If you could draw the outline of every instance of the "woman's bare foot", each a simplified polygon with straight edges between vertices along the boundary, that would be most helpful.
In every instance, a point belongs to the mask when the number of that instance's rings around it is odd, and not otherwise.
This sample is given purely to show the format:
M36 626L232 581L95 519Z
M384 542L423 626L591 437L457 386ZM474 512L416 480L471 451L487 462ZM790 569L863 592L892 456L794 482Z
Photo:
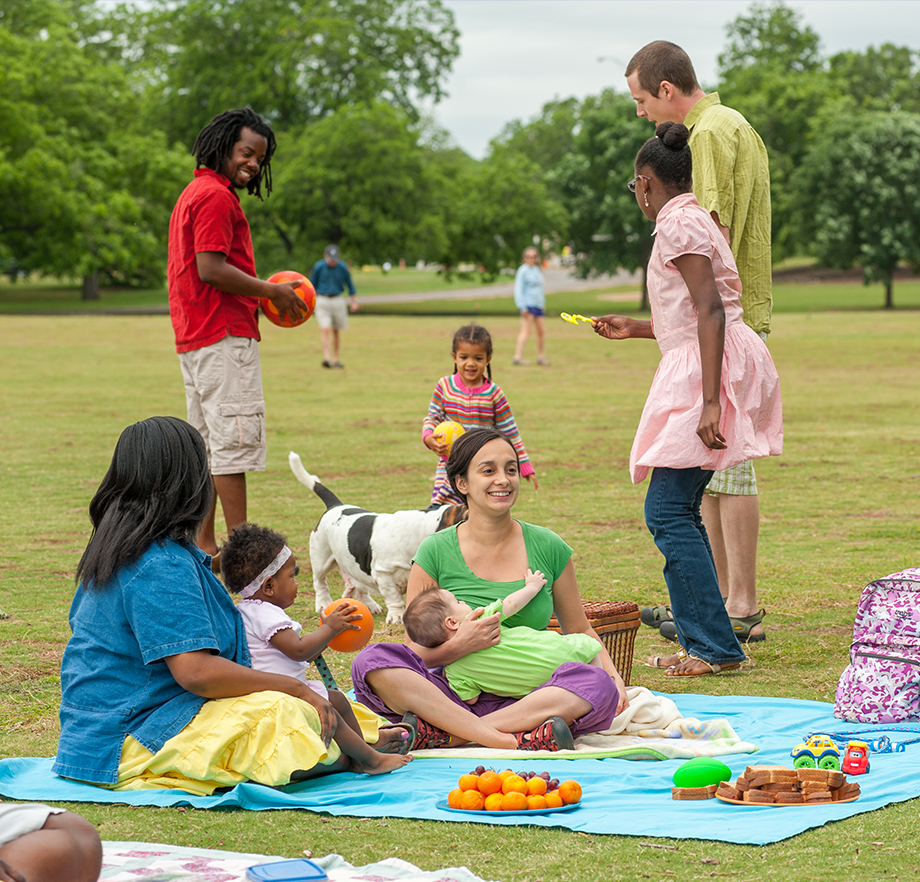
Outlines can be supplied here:
M377 742L371 745L376 750L381 753L406 755L409 751L411 734L409 727L401 724L394 724L379 728Z
M410 754L405 756L397 754L374 752L373 757L364 763L352 757L352 764L356 773L362 773L370 775L381 775L394 771L406 765L414 759Z

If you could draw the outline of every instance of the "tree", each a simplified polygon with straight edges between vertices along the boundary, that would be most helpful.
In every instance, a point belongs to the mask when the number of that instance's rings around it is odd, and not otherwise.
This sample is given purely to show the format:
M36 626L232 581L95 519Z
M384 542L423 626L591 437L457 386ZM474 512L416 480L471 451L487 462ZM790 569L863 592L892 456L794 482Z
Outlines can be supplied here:
M583 278L592 273L614 272L621 268L629 270L645 269L651 250L651 225L638 209L634 196L625 185L634 175L634 163L637 152L653 131L649 125L636 117L634 104L629 96L606 90L600 96L587 98L582 104L579 113L580 126L574 140L574 151L563 160L552 174L553 181L562 194L562 200L569 214L569 234L576 253L581 255L576 269ZM644 284L642 306L647 303Z
M798 222L803 242L809 242L816 257L830 267L845 269L861 265L866 281L879 280L885 284L885 308L893 308L893 273L900 261L920 268L920 115L898 112L888 114L866 113L834 118L819 130L795 177L794 186L801 196Z
M190 145L200 128L217 113L231 107L250 105L282 130L295 130L344 106L383 100L413 116L418 98L441 99L444 82L460 49L452 13L437 0L368 0L342 3L338 0L153 0L149 3L118 7L95 36L94 49L110 59L118 58L131 73L150 123L165 130L169 139Z
M0 146L8 166L0 186L0 254L24 270L85 278L85 296L98 296L98 282L148 283L161 277L165 264L165 242L169 211L189 167L188 158L168 150L161 134L138 131L131 94L120 66L100 65L84 51L70 22L54 19L55 8L37 3L33 11L45 17L16 18L17 34L6 16L0 22L0 114L6 123L0 129Z
M863 52L842 52L831 57L828 63L833 85L850 98L849 109L876 111L882 110L920 112L920 51L887 43L878 48L870 47Z
M260 265L279 266L292 263L302 267L319 257L325 244L337 243L350 262L379 263L404 257L411 262L444 248L444 237L424 150L407 114L388 105L377 103L345 108L294 133L279 135L279 148L273 160L274 186L271 198L249 211Z

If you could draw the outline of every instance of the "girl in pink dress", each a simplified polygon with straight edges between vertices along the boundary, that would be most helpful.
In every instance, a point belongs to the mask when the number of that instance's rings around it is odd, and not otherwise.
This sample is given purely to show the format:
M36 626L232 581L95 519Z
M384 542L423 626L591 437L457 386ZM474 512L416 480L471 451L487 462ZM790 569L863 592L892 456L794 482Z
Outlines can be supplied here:
M728 242L692 193L692 160L686 126L666 121L640 150L635 163L636 176L629 184L643 213L656 223L655 240L647 275L652 321L614 315L592 319L597 334L615 341L632 337L656 339L662 354L640 421L630 457L632 483L640 483L652 469L645 507L646 523L665 559L664 573L681 649L676 655L648 660L652 666L665 668L668 675L697 676L734 668L746 659L723 604L708 538L700 516L700 500L714 470L782 452L782 411L778 376L765 344L742 320L741 284Z

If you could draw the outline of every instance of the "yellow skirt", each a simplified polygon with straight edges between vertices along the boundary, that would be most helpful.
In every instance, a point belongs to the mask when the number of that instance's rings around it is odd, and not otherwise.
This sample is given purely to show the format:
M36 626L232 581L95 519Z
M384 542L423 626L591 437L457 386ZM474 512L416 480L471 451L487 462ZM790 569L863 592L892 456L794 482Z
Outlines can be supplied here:
M165 788L181 789L199 795L210 795L215 790L250 781L272 786L289 784L292 772L334 763L341 754L334 740L327 749L321 738L319 716L311 705L283 693L261 692L235 698L209 700L183 730L165 743L155 755L129 735L123 745L117 783L108 786L114 790L135 790ZM361 704L350 702L366 742L375 744L383 719Z

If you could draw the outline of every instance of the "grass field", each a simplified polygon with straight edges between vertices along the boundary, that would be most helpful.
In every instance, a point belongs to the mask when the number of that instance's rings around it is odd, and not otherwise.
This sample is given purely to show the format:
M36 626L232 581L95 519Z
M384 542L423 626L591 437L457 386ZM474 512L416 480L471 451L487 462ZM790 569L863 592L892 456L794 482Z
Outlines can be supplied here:
M849 285L850 299L816 286L779 291L771 347L784 387L786 453L758 465L762 517L758 576L769 641L751 648L752 663L739 673L678 683L638 664L632 682L667 691L784 696L830 701L845 663L857 598L866 581L918 562L920 477L920 291L903 284L894 295L906 309L877 311L878 291ZM2 472L0 608L10 615L0 622L0 756L53 755L57 737L58 676L76 563L88 537L87 505L124 425L158 412L185 416L182 387L168 316L6 316L0 415ZM137 839L297 856L337 851L357 865L394 854L427 869L465 864L484 878L509 882L723 877L764 880L917 878L917 857L911 846L920 830L916 801L854 818L763 848L705 842L594 836L526 827L505 828L420 821L351 819L296 812L246 813L83 805L72 807L96 823L104 840ZM460 318L367 316L355 320L344 338L345 371L322 371L318 328L265 329L262 350L269 433L268 471L250 480L250 517L284 532L305 561L309 530L322 505L291 477L285 458L291 448L344 499L378 511L425 506L435 461L420 442L420 427L434 382L451 368L449 346ZM642 522L644 486L632 487L626 473L629 445L659 355L652 341L610 343L555 319L549 321L549 368L510 368L517 319L494 315L485 322L495 341L494 377L507 393L540 478L539 492L525 486L515 514L558 531L575 548L580 587L586 599L631 599L643 605L664 600L661 561ZM590 312L623 307L589 295L553 295L551 309ZM315 621L308 578L291 614L309 626ZM644 627L636 644L639 659L666 646ZM375 639L401 640L401 631L378 618ZM348 683L348 656L329 659L340 682Z

